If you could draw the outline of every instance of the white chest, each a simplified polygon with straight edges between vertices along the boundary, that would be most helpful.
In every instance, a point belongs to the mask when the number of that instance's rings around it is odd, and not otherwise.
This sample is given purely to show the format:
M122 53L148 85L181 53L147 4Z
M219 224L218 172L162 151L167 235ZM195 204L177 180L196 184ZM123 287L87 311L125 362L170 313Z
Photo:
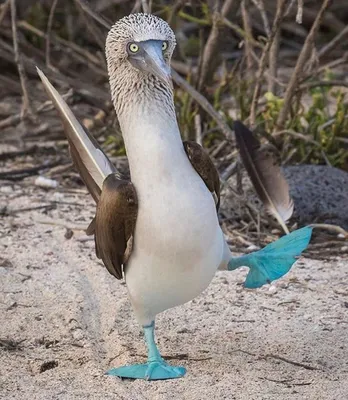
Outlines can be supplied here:
M138 193L139 207L134 238L134 247L126 271L126 280L133 306L138 317L144 323L163 310L191 300L207 287L221 262L223 251L223 237L219 226L213 197L190 163L183 148L182 141L175 121L161 121L154 125L152 121L145 120L140 128L134 125L127 128L133 133L124 137L130 165L131 179Z

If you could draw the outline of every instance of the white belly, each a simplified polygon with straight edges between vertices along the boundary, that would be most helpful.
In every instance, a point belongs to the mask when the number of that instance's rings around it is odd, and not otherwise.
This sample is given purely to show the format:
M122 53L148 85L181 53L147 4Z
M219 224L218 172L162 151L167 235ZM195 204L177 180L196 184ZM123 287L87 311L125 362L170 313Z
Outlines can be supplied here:
M159 108L151 108L151 112L145 109L133 110L133 118L125 120L121 124L128 156L132 181L137 191L139 206L134 238L134 247L126 268L125 277L131 301L139 323L143 325L151 322L157 314L167 309L189 301L202 292L210 283L223 258L224 248L223 235L219 226L213 197L200 177L193 168L185 153L176 120L175 115L171 118Z
M166 177L153 188L148 185L139 185L138 193L139 199L139 208L134 239L134 248L126 270L126 282L129 290L131 301L140 324L148 324L154 319L155 315L167 309L184 303L194 298L208 286L223 258L224 240L218 221L214 201L212 196L199 176L192 170L184 180L174 172L170 178Z

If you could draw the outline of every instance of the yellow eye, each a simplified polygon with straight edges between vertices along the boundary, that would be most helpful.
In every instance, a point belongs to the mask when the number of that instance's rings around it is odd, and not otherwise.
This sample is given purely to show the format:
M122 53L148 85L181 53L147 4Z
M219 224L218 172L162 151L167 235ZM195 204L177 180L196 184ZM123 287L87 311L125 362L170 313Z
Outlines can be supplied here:
M162 51L165 51L168 47L168 43L164 41L162 44Z
M129 43L129 48L130 52L135 53L139 51L139 46L135 43L131 43L130 45Z

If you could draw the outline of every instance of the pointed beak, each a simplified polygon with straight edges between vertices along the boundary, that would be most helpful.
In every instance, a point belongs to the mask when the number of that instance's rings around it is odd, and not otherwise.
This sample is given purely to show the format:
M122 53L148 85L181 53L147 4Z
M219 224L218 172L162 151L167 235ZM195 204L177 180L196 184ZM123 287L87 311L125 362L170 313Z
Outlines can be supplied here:
M129 60L133 66L140 70L151 74L156 76L164 82L167 83L171 83L171 69L166 63L163 56L162 45L163 41L153 40L149 40L142 42L138 43L140 47L140 51L136 54L132 55L129 55Z

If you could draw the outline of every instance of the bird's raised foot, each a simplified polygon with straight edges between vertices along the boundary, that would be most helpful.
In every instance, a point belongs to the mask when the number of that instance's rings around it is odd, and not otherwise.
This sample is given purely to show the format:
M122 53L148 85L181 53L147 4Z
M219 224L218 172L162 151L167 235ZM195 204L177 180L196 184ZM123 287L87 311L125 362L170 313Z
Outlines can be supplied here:
M117 376L123 378L139 379L152 380L162 380L180 378L184 376L187 370L183 367L177 367L171 366L162 360L160 361L152 361L145 364L138 364L120 367L109 370L106 374L112 376Z

